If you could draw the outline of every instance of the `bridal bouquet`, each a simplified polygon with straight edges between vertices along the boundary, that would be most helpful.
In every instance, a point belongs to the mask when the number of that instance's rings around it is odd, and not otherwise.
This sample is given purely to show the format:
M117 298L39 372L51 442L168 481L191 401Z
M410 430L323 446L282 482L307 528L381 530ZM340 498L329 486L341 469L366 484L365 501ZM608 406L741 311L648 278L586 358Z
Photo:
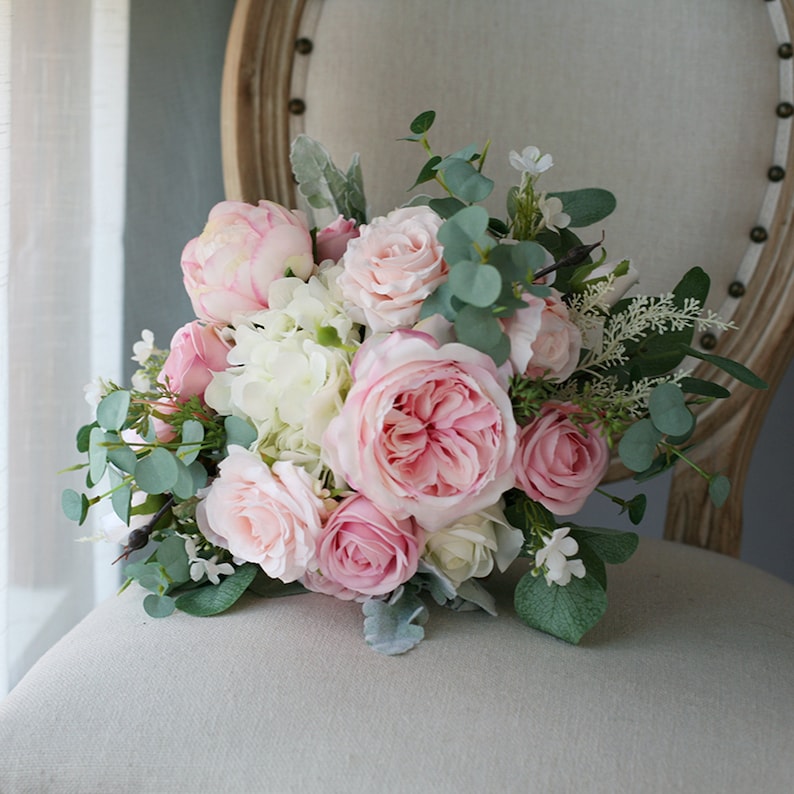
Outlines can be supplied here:
M481 205L495 186L483 173L488 147L470 146L446 156L433 153L428 136L435 114L426 111L414 120L407 140L420 144L426 158L413 187L434 182L443 199L420 195L382 217L368 218L358 157L343 173L320 144L302 135L292 145L292 163L299 189L309 206L336 218L322 228L312 228L304 214L263 200L257 206L226 200L213 208L203 232L185 246L181 266L196 318L175 333L167 350L157 349L148 331L133 351L140 366L129 390L100 380L93 385L97 418L78 432L77 449L87 456L87 493L64 491L64 512L82 524L91 505L108 498L118 520L107 536L124 545L125 575L149 591L142 605L155 618L180 610L200 616L223 612L248 590L267 596L310 590L363 604L365 640L379 652L402 653L422 640L428 599L455 609L495 610L486 577L524 557L530 563L514 594L517 614L529 625L576 643L606 610L606 563L623 563L636 548L637 535L577 525L566 518L578 512L605 475L614 448L640 481L683 459L696 422L692 405L728 395L726 389L677 369L687 355L706 359L751 385L763 385L742 366L690 347L695 329L730 326L703 308L710 279L695 267L667 295L622 297L638 278L629 260L606 261L601 240L584 245L571 230L600 222L616 205L610 192L592 188L559 194L540 188L553 159L532 146L509 154L518 182L507 191L505 219L493 218ZM724 501L730 488L725 476L705 473L715 503ZM646 502L641 494L628 501L610 497L638 523Z

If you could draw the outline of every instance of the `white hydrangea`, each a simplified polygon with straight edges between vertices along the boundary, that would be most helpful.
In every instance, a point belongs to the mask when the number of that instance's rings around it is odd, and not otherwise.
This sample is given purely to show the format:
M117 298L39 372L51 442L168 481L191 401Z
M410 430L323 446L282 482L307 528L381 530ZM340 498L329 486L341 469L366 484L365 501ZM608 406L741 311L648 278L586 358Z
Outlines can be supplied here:
M585 575L584 563L579 559L571 559L579 550L576 540L568 535L571 527L561 527L554 530L550 537L544 537L544 547L535 553L535 564L538 569L543 571L547 584L567 585L570 581L572 576L582 579Z
M215 375L204 395L208 405L222 415L232 414L251 421L258 431L257 448L266 457L291 461L304 467L315 477L321 477L320 442L328 424L339 412L351 384L350 361L358 343L358 328L344 312L335 282L338 268L332 266L306 282L292 278L278 279L269 290L269 309L235 319L239 323L234 332L234 346L228 355L229 369ZM320 328L334 328L342 346L327 346L317 341Z

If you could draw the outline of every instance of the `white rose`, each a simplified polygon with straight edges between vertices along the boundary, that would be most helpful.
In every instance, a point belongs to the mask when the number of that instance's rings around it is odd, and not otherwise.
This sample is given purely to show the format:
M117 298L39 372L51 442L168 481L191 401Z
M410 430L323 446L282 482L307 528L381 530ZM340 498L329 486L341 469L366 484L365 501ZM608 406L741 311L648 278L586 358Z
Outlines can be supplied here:
M469 578L481 578L491 573L495 562L501 572L505 570L516 557L523 543L523 533L508 525L499 507L494 506L486 510L460 518L447 528L427 535L423 557L441 572L457 587Z

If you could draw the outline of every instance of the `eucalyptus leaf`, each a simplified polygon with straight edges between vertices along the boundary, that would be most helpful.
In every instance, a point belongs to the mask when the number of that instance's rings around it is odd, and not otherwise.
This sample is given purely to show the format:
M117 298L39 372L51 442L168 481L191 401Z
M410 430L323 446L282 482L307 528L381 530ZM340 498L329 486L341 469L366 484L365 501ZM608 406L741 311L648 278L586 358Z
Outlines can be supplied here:
M156 447L147 456L140 459L137 465L135 474L138 487L149 494L160 494L170 491L176 483L179 477L179 462L173 454L164 448Z
M203 425L199 422L190 418L184 422L182 426L181 439L181 444L176 453L182 462L187 466L191 464L198 456L201 450L201 445L204 440L205 435Z
M185 539L177 535L170 535L159 544L156 551L157 562L164 568L173 585L181 584L190 580L188 557L185 547Z
M111 431L117 431L121 429L127 419L131 396L129 391L119 390L112 392L104 397L98 405L96 414L98 423L103 429Z
M484 208L477 206L466 207L444 222L437 232L438 241L444 246L444 259L451 265L461 261L468 261L479 256L474 246L482 241L488 226L488 213Z
M445 181L449 189L462 200L469 202L481 202L493 191L494 181L479 172L471 163L461 159L454 159L443 171Z
M131 506L131 497L132 491L129 483L117 486L111 495L111 504L116 515L124 524L129 525Z
M99 425L95 421L94 423L82 426L78 431L76 435L76 447L78 452L85 453L89 450L89 440L91 431Z
M594 577L586 575L583 579L573 578L566 586L548 585L544 577L526 573L517 585L514 598L516 611L520 618L530 626L550 634L573 644L577 644L585 633L599 621L606 610L607 602L605 590Z
M461 611L461 605L455 602L459 601L466 605L472 605L486 612L492 616L497 616L496 602L492 594L487 591L478 580L471 578L461 583L457 588L457 599L452 605L452 610Z
M378 652L388 655L396 655L406 652L417 645L424 637L423 626L428 618L427 608L418 596L405 587L401 587L389 601L377 599L371 599L363 603L365 641L368 645Z
M451 197L430 199L427 206L443 219L448 219L467 206L459 198Z
M167 617L173 613L175 608L175 599L167 595L148 594L144 599L142 603L147 614L154 618L162 618Z
M482 308L489 307L497 300L502 290L502 278L498 270L494 266L465 261L461 261L451 267L448 279L449 286L456 297L468 304Z
M195 589L181 595L177 598L176 605L178 609L192 615L199 616L208 616L218 614L230 608L243 594L254 579L257 573L258 566L250 563L246 563L236 569L235 573L229 576L222 577L218 585L209 584Z
M164 568L158 562L134 562L125 566L124 571L124 575L129 578L136 580L141 587L161 595L165 593L170 584Z
M436 167L441 161L441 157L436 155L432 157L425 163L415 181L408 190L412 190L421 184L434 180L436 177Z
M644 418L631 425L620 440L618 448L620 459L627 468L636 472L642 472L649 468L653 462L658 444L662 439L662 434L653 424L650 419Z
M196 491L194 478L190 468L183 463L179 458L175 457L177 465L177 478L173 485L170 489L174 497L181 501L187 500L194 496Z
M119 469L129 474L134 474L138 459L134 451L122 441L120 438L116 437L118 445L107 448L107 459L115 466Z
M692 431L695 422L695 418L687 406L681 389L674 383L666 382L655 386L649 394L648 405L651 420L656 428L664 434L672 436L683 436Z
M88 452L89 462L89 475L90 481L95 484L99 482L104 474L107 466L107 461L106 432L99 427L95 427L90 431Z
M65 489L62 493L61 502L62 510L68 519L76 522L81 525L84 521L88 510L88 500L86 496L72 489Z
M224 420L224 426L226 434L226 442L227 446L237 445L247 449L257 440L257 432L255 428L243 419L235 416L227 416Z
M452 302L453 296L451 289L448 282L444 282L429 296L424 301L420 310L420 319L425 319L435 314L440 314L450 322L454 322L457 312L457 310Z
M730 480L724 475L715 475L709 482L708 490L710 498L716 507L722 507L727 500L730 494L731 486Z
M411 132L417 135L424 135L432 126L435 120L436 114L434 110L428 110L421 113L413 119L410 125Z

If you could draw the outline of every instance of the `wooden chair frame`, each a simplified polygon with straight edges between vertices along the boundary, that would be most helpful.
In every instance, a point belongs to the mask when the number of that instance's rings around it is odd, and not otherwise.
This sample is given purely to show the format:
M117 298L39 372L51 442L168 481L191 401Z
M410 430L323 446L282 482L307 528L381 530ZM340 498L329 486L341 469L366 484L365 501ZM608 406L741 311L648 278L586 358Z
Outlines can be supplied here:
M702 410L691 456L696 464L710 471L724 471L733 483L732 493L724 507L716 510L709 499L707 481L685 464L675 467L665 526L665 537L738 557L742 530L743 490L752 452L771 399L794 354L794 226L792 216L794 181L794 142L779 165L790 177L784 178L774 220L769 226L752 280L746 285L733 319L743 331L722 336L713 352L742 362L769 383L769 389L761 392L738 384L720 372L715 379L733 390L730 400L713 402ZM301 99L290 94L308 70L311 36L318 19L322 0L238 0L229 35L222 91L222 140L226 193L229 198L250 201L266 198L295 207L295 187L289 164L289 149L292 138L301 130ZM779 3L791 30L794 25L794 0L766 0ZM627 473L616 461L610 469L609 480L619 479ZM714 377L713 368L701 364L696 374Z

